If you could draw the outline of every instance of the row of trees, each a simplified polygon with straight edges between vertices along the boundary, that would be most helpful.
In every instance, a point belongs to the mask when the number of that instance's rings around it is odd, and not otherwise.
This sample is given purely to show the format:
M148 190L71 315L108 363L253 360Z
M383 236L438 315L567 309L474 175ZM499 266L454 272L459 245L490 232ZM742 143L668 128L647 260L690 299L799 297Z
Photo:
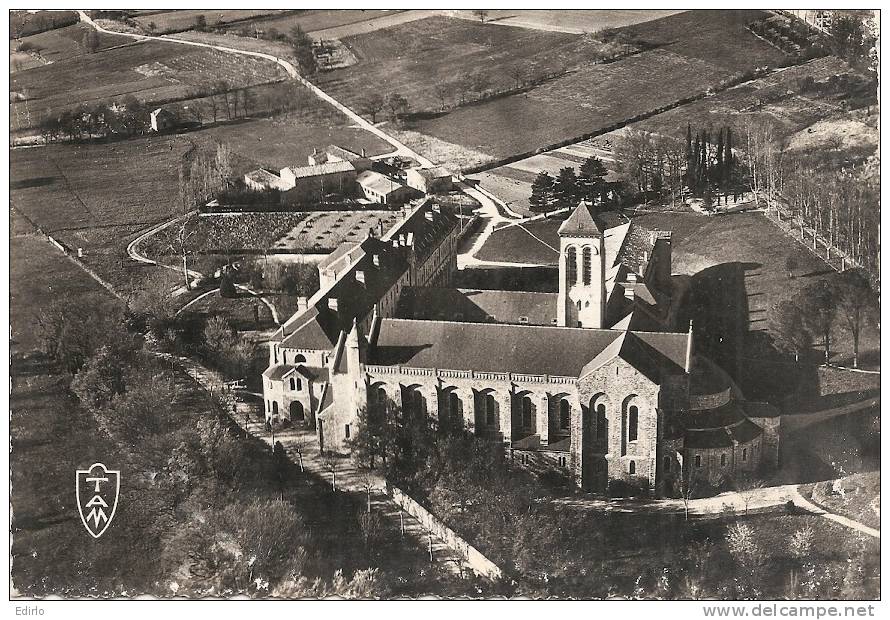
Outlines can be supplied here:
M768 210L783 211L794 217L802 235L815 235L873 273L878 272L880 209L877 163L868 158L868 150L861 152L843 152L840 139L826 149L818 149L805 152L788 150L786 141L772 124L767 122L747 126L745 154L750 187L757 197L764 200Z
M601 160L595 156L590 156L579 168L577 174L573 167L562 168L555 179L545 171L540 172L532 184L529 202L530 210L537 212L544 212L556 209L573 207L583 200L595 205L606 206L610 200L610 185L606 180L607 171Z
M776 308L772 320L772 327L780 349L799 358L809 353L816 341L822 345L825 364L830 363L833 338L839 332L847 332L853 345L853 367L859 367L859 345L863 328L879 320L879 307L878 300L865 274L859 270L848 270L831 279L821 279L805 287L790 299L779 303Z
M410 110L410 105L406 97L398 93L391 93L387 96L377 92L367 94L362 100L361 105L362 112L371 116L373 124L377 122L377 115L386 110L389 120L394 121L404 120L407 116Z

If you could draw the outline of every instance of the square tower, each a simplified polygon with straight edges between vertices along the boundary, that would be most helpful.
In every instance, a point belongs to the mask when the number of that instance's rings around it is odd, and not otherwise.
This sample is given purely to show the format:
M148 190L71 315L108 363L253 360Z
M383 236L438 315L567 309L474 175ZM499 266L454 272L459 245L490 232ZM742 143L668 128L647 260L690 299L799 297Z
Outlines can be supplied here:
M605 281L606 259L605 254L604 231L596 222L586 202L582 201L567 220L559 227L560 246L559 269L559 291L557 315L558 325L566 327L605 328L607 299Z

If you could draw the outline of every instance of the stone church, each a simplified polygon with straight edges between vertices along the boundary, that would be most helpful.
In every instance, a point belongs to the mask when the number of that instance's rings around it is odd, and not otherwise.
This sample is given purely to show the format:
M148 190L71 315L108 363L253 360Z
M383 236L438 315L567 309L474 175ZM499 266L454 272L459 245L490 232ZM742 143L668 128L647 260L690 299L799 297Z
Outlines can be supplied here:
M778 463L778 413L771 405L747 401L727 373L694 351L692 326L677 331L671 279L671 234L664 231L649 231L630 222L607 221L581 203L559 228L558 293L453 288L458 242L467 231L460 220L429 200L412 208L388 231L370 231L361 243L342 246L319 265L321 288L272 336L269 366L263 374L266 417L271 421L289 420L315 429L322 449L346 454L360 409L394 401L404 412L427 417L440 428L458 428L502 444L519 466L563 469L581 489L602 492L617 481L664 494L683 475L699 479L734 476Z

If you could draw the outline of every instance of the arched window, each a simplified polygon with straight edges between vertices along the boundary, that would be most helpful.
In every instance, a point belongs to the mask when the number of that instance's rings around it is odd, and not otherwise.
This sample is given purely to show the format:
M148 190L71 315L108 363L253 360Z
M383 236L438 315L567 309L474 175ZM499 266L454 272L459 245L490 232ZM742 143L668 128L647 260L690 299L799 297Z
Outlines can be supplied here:
M596 437L598 441L605 441L607 438L607 426L606 407L604 403L599 403L596 407Z
M742 452L742 456L741 458L743 462L746 461L747 461L747 448L743 448Z
M696 455L695 458L695 465L698 469L699 468L702 466L702 460L700 455Z
M494 394L489 393L484 396L484 403L486 419L486 425L491 426L495 426L496 422L495 407L496 407Z
M289 386L291 391L293 391L297 388L295 386L295 382L294 378L290 378L289 381Z
M664 471L666 472L670 472L671 468L671 457L669 456L665 456L664 459Z
M448 397L448 403L449 423L453 424L457 422L461 413L461 403L456 391L450 391Z
M569 247L566 252L566 277L569 285L576 283L577 279L577 256L575 247Z
M591 250L589 246L587 246L582 249L582 266L581 270L582 276L582 284L587 285L591 284Z
M297 355L295 355L294 360L294 364L302 363L306 363L306 358L301 354Z
M571 407L569 401L566 399L562 399L560 402L560 415L559 419L560 425L560 429L564 430L568 430L570 428L571 414Z
M277 401L272 401L272 414L274 415L278 415L278 405Z
M635 462L636 461L630 461L629 466L629 474L631 474L632 475L636 473Z
M628 441L636 441L638 438L638 407L634 405L629 406L628 429Z
M298 391L302 391L302 380L297 378L296 385Z
M725 454L721 454L721 466L726 466L726 460L727 462L726 456Z
M522 424L523 428L532 428L532 402L530 396L524 396L522 399Z
M413 387L411 388L406 388L403 395L403 408L410 416L421 417L425 414L424 401L423 397L419 389Z

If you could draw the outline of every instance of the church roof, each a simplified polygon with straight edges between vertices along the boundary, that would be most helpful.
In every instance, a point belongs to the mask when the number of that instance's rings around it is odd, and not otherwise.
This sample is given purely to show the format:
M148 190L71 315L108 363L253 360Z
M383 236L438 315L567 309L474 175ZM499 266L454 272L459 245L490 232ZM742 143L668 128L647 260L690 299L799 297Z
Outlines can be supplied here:
M535 325L552 325L556 315L559 294L536 292L478 289L459 289L439 287L403 287L395 313L398 318L433 320L448 320L483 323L487 322L510 323L521 323Z
M559 227L558 232L559 236L576 237L598 237L602 235L604 229L597 224L593 215L587 203L583 200L575 209L568 219Z
M472 323L395 319L383 319L376 341L369 351L369 364L493 372L576 377L589 359L620 335L616 331L606 330L483 323Z
M620 357L655 383L660 383L664 374L677 374L685 371L685 357L688 334L635 332L625 331L584 366L580 373L582 377L595 371L616 357Z

